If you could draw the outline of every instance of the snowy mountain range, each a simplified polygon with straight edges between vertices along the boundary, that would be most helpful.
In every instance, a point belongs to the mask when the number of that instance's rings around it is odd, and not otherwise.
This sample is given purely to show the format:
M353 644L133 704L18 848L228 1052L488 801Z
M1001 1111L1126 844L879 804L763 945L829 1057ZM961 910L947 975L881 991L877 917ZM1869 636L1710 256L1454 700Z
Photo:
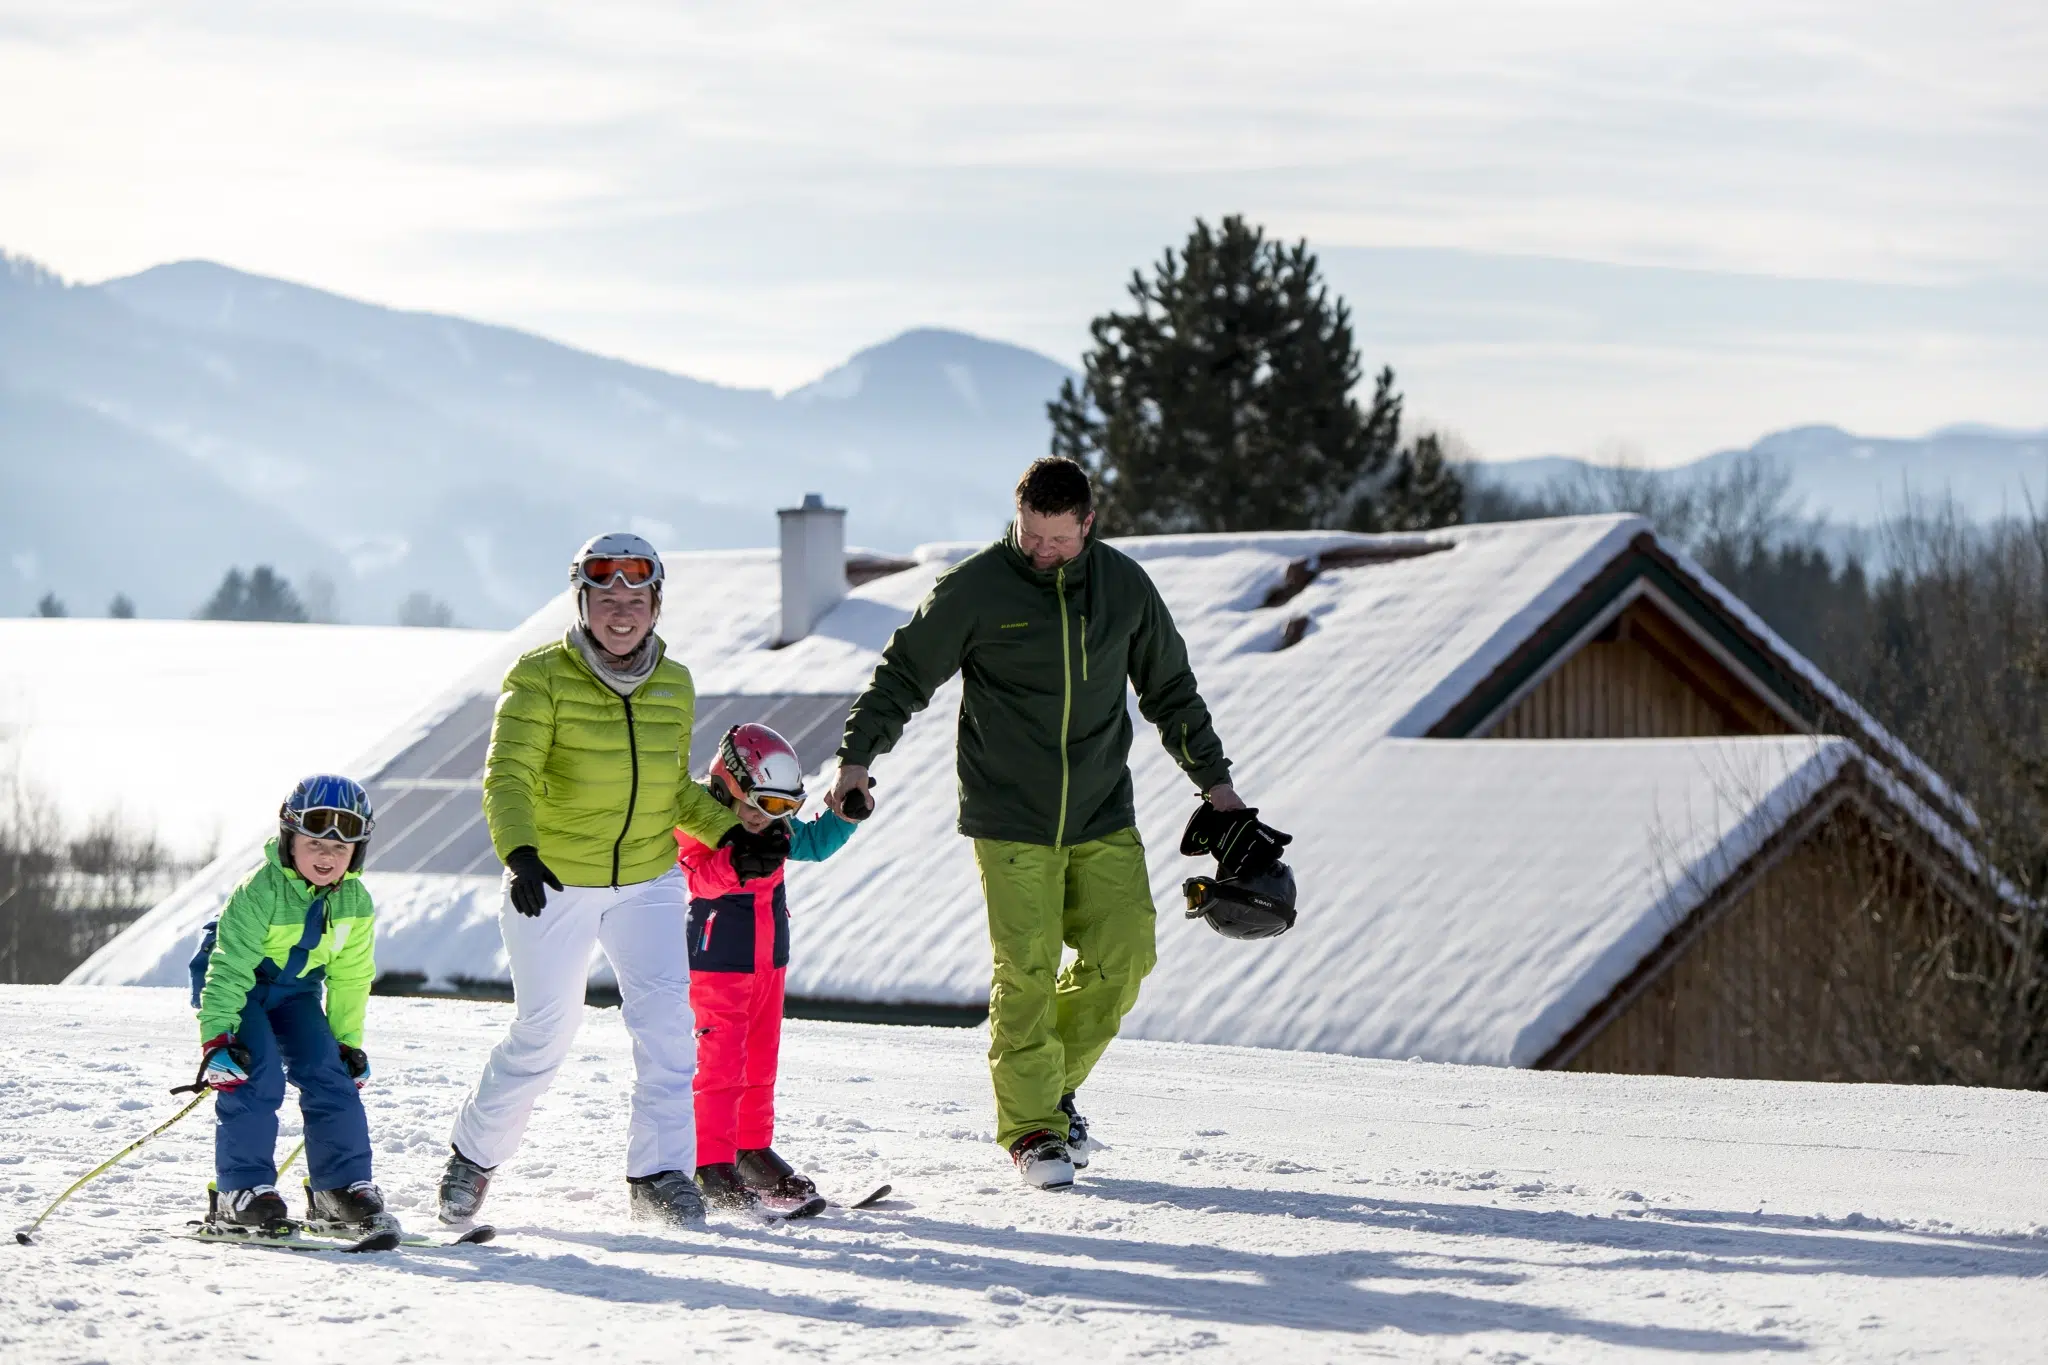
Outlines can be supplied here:
M175 263L96 285L69 285L27 261L0 255L0 614L25 614L49 591L79 614L97 615L121 592L146 616L190 615L231 567L271 563L302 587L324 577L341 619L388 624L406 595L423 590L449 604L464 625L507 626L558 588L569 552L596 527L633 526L668 547L719 548L773 543L775 510L814 490L849 508L849 539L882 550L993 533L1019 468L1046 448L1044 405L1071 371L1046 355L952 331L914 330L871 348L789 394L721 386L574 349L515 329L370 304L201 261ZM1784 459L1807 509L1842 523L1871 523L1911 490L1953 493L1977 515L1995 515L2048 486L2048 434L1952 426L1920 440L1867 439L1826 426L1766 436L1755 448ZM1497 479L1535 489L1578 464L1549 457L1490 465Z
M1923 502L1952 497L1959 508L1978 521L2025 514L2030 504L2048 511L2048 430L2014 431L1960 423L1914 439L1864 437L1827 425L1800 427L1768 435L1749 448L1724 450L1666 472L1678 479L1709 475L1750 454L1765 456L1791 475L1790 494L1806 515L1821 516L1839 527L1869 527ZM1488 463L1485 473L1500 484L1525 493L1538 493L1560 483L1570 484L1592 466L1570 457L1549 456Z
M273 564L302 586L315 573L335 583L342 616L387 623L406 594L422 589L450 604L465 625L508 625L558 589L569 554L596 527L632 526L663 545L711 548L774 543L774 510L816 490L849 509L849 538L882 549L993 532L1019 468L1045 448L1044 406L1069 371L1041 354L955 332L915 330L864 351L791 394L729 388L583 352L511 329L385 308L203 262L182 262L93 286L72 286L19 259L0 263L0 453L10 496L0 500L0 614L24 614L48 590L77 612L98 615L115 592L128 594L143 615L189 615L232 565Z

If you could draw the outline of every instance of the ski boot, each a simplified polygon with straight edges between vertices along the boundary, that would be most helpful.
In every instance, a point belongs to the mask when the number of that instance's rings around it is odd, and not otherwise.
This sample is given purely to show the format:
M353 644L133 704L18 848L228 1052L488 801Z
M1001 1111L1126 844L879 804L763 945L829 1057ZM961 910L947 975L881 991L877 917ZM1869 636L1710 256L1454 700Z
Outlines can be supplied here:
M740 1150L735 1164L740 1177L759 1198L763 1207L784 1217L799 1218L815 1216L829 1206L810 1179L798 1173L771 1148Z
M459 1150L451 1147L451 1155L442 1175L438 1195L438 1217L443 1224L458 1225L473 1221L479 1211L489 1188L492 1168L482 1167L466 1158Z
M1075 1166L1064 1140L1050 1130L1041 1129L1025 1135L1010 1146L1009 1152L1020 1174L1026 1183L1042 1189L1055 1190L1070 1188L1073 1182Z
M1067 1146L1072 1164L1077 1170L1086 1168L1093 1153L1099 1150L1107 1150L1106 1145L1090 1138L1088 1120L1076 1111L1076 1094L1068 1091L1061 1099L1058 1107L1067 1116L1068 1124Z
M680 1171L666 1171L643 1177L629 1178L629 1214L634 1221L653 1221L684 1228L701 1226L706 1220L705 1203L696 1181L690 1174Z
M309 1230L364 1235L383 1230L400 1231L396 1218L387 1211L378 1186L369 1181L358 1181L348 1186L316 1191L306 1185L307 1206L306 1225Z
M206 1225L220 1230L257 1235L282 1236L294 1231L287 1204L274 1186L264 1185L244 1189L218 1190L209 1185Z
M315 1191L306 1185L307 1209L304 1230L309 1235L338 1237L350 1243L349 1249L357 1251L391 1250L400 1245L404 1234L398 1219L387 1210L378 1187L367 1179L347 1186Z
M760 1207L760 1201L754 1190L748 1187L732 1162L700 1165L695 1175L706 1208L722 1212L753 1213Z

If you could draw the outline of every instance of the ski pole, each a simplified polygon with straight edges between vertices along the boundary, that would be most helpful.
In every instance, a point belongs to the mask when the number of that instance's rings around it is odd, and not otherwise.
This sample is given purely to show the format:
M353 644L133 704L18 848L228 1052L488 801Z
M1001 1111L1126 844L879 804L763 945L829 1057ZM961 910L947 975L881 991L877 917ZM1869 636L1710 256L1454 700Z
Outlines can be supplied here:
M15 1238L20 1245L32 1245L32 1235L44 1220L76 1192L137 1150L150 1140L160 1135L193 1111L212 1092L208 1090L200 1093L174 1115L81 1177L56 1198L34 1221L16 1231Z
M292 1166L303 1151L305 1143L303 1137L295 1146L284 1161L277 1169L277 1178L280 1183L285 1174Z

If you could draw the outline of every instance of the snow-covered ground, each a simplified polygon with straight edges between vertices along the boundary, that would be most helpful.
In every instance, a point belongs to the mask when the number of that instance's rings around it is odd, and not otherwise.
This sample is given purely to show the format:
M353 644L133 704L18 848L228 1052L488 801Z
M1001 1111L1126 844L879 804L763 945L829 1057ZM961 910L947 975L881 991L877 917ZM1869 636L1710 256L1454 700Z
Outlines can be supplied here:
M1023 1190L994 1146L981 1032L792 1022L785 1052L781 1149L842 1195L890 1178L900 1194L877 1210L777 1228L734 1224L669 1236L624 1221L621 1172L630 1054L616 1011L592 1011L570 1064L490 1198L497 1245L352 1258L205 1245L166 1236L202 1205L211 1127L198 1113L61 1210L31 1248L0 1244L0 1361L750 1359L1126 1360L1147 1358L1593 1361L1661 1358L2032 1361L2048 1338L2048 1096L2027 1093L1568 1075L1141 1042L1117 1044L1083 1094L1086 1111L1112 1146L1067 1194ZM173 1110L166 1086L188 1078L195 1051L190 1013L175 990L0 986L0 1197L17 1225L73 1178ZM367 1038L378 1070L369 1098L381 1182L409 1223L426 1228L450 1116L509 1017L509 1006L375 998Z

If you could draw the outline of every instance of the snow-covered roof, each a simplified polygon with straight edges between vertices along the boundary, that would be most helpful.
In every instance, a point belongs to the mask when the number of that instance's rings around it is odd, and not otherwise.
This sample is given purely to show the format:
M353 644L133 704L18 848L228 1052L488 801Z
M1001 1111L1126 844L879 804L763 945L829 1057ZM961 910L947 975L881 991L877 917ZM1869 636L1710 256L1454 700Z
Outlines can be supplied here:
M1317 533L1160 537L1118 542L1149 571L1179 622L1244 794L1297 839L1289 854L1301 888L1301 923L1289 936L1256 945L1227 941L1179 918L1181 879L1206 867L1176 854L1193 793L1141 719L1131 766L1161 916L1159 965L1128 1025L1142 1036L1528 1065L1606 995L1725 874L1793 816L1859 753L1848 741L1807 738L1575 742L1422 738L1648 530L1636 517L1606 516L1466 527L1401 538ZM956 678L876 765L880 810L839 856L791 870L793 996L875 1002L971 1005L986 1000L989 967L984 913L969 844L954 834ZM661 633L695 675L700 698L858 691L889 636L965 546L922 551L916 566L855 588L804 640L777 649L777 560L771 551L676 556ZM419 973L431 983L506 980L494 876L375 871L381 970ZM195 880L83 967L73 980L108 983L175 982L196 930L246 865L246 856ZM408 749L435 718L473 702L521 649L560 632L570 609L566 593L509 636L499 655L379 748L380 762ZM1301 580L1300 563L1318 560L1348 567Z
M493 651L501 632L203 621L0 618L0 758L71 829L111 814L138 833L153 833L178 856L194 856L259 826L299 776L340 767L361 755Z

